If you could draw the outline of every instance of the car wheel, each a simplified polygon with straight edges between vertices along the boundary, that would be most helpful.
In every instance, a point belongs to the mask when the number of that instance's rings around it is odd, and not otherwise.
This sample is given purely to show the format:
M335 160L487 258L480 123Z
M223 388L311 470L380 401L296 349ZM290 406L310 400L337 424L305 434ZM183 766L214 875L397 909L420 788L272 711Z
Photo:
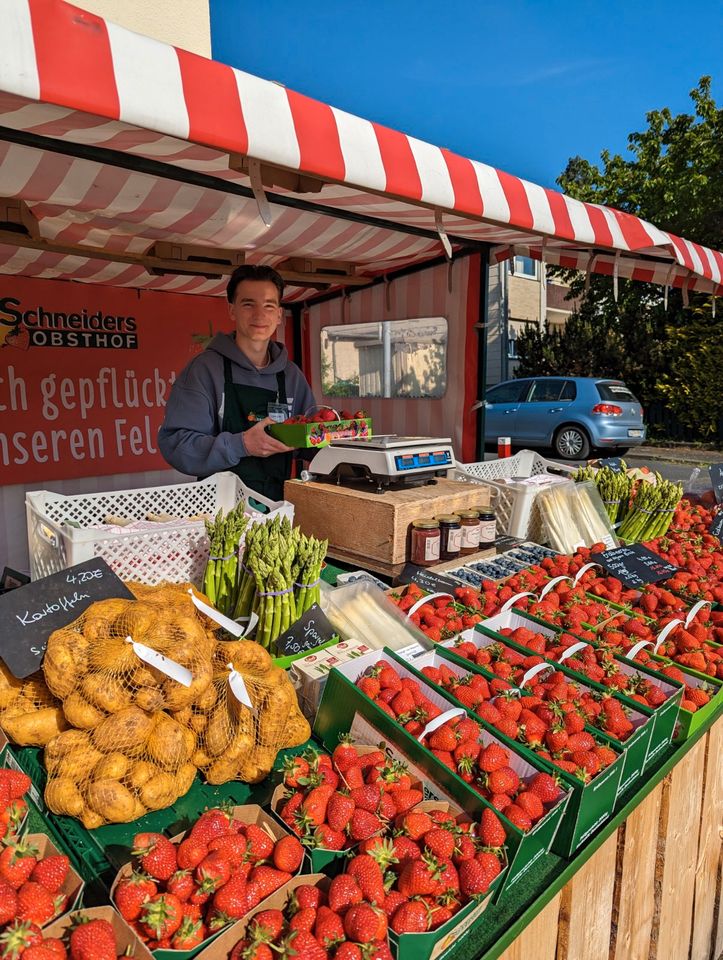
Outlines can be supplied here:
M565 425L557 432L554 442L554 447L557 454L564 459L585 459L589 456L590 450L590 443L587 435L582 428L572 425Z

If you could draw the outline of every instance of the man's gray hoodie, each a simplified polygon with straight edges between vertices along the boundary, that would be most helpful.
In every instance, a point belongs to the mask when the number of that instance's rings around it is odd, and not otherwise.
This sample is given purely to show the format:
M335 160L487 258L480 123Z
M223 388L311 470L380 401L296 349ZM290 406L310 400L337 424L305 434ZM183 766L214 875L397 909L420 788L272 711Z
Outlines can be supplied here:
M203 352L189 362L175 381L168 400L164 421L158 433L159 449L168 463L182 473L202 477L235 467L246 454L242 433L220 432L223 413L224 383L223 358L228 357L232 363L232 378L235 383L277 391L277 373L283 371L292 415L302 414L315 403L311 389L298 366L290 360L285 345L274 341L269 343L270 363L259 371L236 345L233 334L218 333Z

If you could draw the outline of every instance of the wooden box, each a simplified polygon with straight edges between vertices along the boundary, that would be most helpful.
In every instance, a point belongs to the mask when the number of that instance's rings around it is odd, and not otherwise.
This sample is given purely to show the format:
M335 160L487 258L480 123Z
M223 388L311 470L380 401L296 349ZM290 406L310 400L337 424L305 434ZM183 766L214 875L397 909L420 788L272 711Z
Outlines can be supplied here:
M409 558L411 522L416 519L453 513L458 510L489 507L490 491L488 487L440 478L435 484L388 491L379 494L369 490L314 481L304 482L293 480L285 482L284 499L294 504L296 524L306 533L329 541L328 553L330 557L392 577L397 576Z

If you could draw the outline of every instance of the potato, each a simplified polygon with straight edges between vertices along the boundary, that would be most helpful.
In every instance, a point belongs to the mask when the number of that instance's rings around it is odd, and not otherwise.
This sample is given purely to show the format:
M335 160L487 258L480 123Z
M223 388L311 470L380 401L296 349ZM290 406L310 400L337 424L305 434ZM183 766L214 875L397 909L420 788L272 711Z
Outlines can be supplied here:
M91 782L87 790L87 798L89 807L107 822L120 823L130 822L134 815L136 807L135 799L128 789L116 780L110 779L102 779Z
M99 710L82 697L79 692L73 692L63 703L63 713L70 724L75 727L84 730L88 730L97 726L104 719L105 714Z
M195 735L187 729L170 717L162 714L159 718L146 744L146 749L151 759L164 769L168 770L177 767L189 759L195 747Z
M197 701L212 684L213 673L210 661L197 660L189 666L193 675L190 686L186 687L170 679L166 680L163 686L167 709L172 711L181 709Z
M120 679L112 675L100 673L95 673L86 676L81 683L80 693L90 704L107 713L114 713L131 705L130 693Z
M195 779L197 773L197 769L193 763L189 762L180 767L175 776L176 788L179 797L184 796L190 789Z
M44 796L46 805L53 813L75 817L79 817L84 809L84 800L76 784L71 779L61 778L52 779L47 783Z
M87 779L92 769L103 759L103 754L90 744L82 751L69 753L55 760L52 766L52 772L57 776L71 779L80 784ZM51 766L47 770L51 773Z
M21 746L44 746L55 736L65 729L67 725L61 707L47 707L34 712L12 717L4 716L0 722L3 730L9 739Z
M241 764L238 773L238 779L248 783L258 783L267 777L271 771L275 762L276 754L273 749L255 748Z
M83 731L70 729L64 732L55 737L46 745L44 757L46 764L52 761L56 761L60 758L72 754L78 754L90 748L90 742L89 735Z
M191 757L191 761L198 769L204 769L212 763L212 759L203 749L199 747L194 752Z
M10 705L20 694L23 686L23 681L14 677L1 660L0 663L0 709L4 709Z
M171 774L163 772L158 774L150 779L139 789L139 800L150 810L156 810L163 809L171 805L178 798L178 790L176 780Z
M101 639L109 638L113 620L129 605L131 601L116 598L94 602L70 628L78 626L82 629L83 636L89 641L94 644Z
M204 744L206 752L213 757L218 757L226 751L232 740L234 729L228 707L224 704L219 704L211 715L204 733Z
M154 718L150 716L138 707L128 707L104 719L92 732L92 742L99 749L105 752L119 751L130 757L136 757L142 752L155 724Z
M82 634L68 628L62 628L53 632L49 638L43 661L42 669L48 687L54 695L64 700L75 689L78 682L87 669L88 641Z
M311 731L310 724L298 708L289 717L286 725L284 729L284 737L281 746L284 749L299 746L308 740L311 735Z
M161 772L159 767L148 761L138 760L131 765L125 777L126 783L135 790L138 790L153 777Z
M245 676L258 677L264 677L275 667L268 651L253 641L242 640L232 642L227 645L234 647L230 661L238 672Z
M92 776L94 780L111 779L121 780L127 773L131 763L125 755L119 752L114 752L103 756L94 768Z
M134 703L143 710L151 713L155 713L163 709L166 703L164 693L160 686L142 686L138 688L133 696Z
M106 823L106 820L100 815L85 805L80 817L80 819L85 828L89 830L98 828Z
M222 784L237 779L241 761L237 758L230 758L225 756L217 758L205 772L205 777L208 783L214 785Z
M219 689L224 688L217 681L210 684L194 703L194 708L201 711L207 711L213 708L219 698ZM224 676L223 684L227 683Z
M299 708L295 692L287 678L285 684L273 687L261 709L258 718L258 743L279 745L284 741L285 733L285 727L292 712Z

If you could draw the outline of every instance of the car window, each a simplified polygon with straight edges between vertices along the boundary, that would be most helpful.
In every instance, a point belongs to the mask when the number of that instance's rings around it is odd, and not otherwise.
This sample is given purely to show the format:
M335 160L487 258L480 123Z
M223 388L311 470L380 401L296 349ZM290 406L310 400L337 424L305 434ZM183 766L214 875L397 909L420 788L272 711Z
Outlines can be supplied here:
M574 381L568 380L564 384L560 398L561 400L570 401L575 401L577 394L577 389Z
M486 391L486 401L489 403L503 403L518 402L522 397L526 391L529 385L529 380L506 381Z
M618 382L601 382L596 384L597 390L602 401L611 401L630 402L635 403L639 402L635 396L624 383Z
M545 402L556 401L560 399L565 381L558 379L550 378L540 379L535 381L527 399L528 402Z

